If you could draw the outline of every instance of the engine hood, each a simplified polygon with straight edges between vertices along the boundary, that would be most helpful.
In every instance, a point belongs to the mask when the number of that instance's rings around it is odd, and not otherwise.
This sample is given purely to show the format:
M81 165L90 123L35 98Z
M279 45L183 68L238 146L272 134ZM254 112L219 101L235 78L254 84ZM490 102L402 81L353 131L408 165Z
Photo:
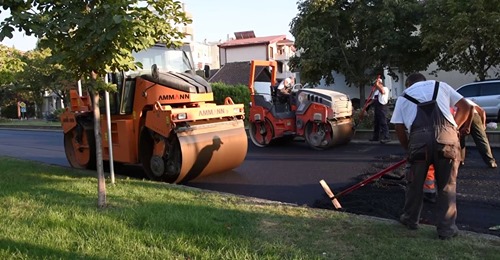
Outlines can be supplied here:
M163 86L179 90L190 93L208 93L212 92L211 86L206 80L199 76L193 73L182 73L161 71L154 76L150 73L141 75L141 77L147 80Z
M298 106L297 113L300 114L304 113L312 103L321 104L332 109L336 117L339 116L352 116L352 104L349 96L343 93L331 90L321 89L302 89L297 92L297 96Z

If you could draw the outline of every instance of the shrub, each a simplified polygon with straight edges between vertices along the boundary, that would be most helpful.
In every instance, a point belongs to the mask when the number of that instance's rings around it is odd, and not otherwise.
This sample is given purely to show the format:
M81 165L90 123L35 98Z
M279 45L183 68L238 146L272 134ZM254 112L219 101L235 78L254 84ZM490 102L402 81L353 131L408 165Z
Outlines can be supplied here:
M2 113L2 117L13 119L17 119L18 118L17 113L17 104L13 104L3 107L1 113Z
M248 118L249 112L250 93L248 87L242 84L236 85L231 85L219 82L211 84L214 96L214 102L219 105L224 104L225 97L231 97L231 98L235 104L244 104L245 110L245 118Z
M373 126L374 117L374 113L373 109L368 109L368 110L364 112L363 118L360 119L362 109L357 109L353 111L353 117L354 121L356 124L357 129L373 129L374 125Z
M374 110L373 108L366 110L363 117L360 121L361 110L363 109L357 109L353 111L353 115L354 121L356 124L356 128L359 129L365 129L369 130L373 129L374 125ZM391 130L395 129L393 125L389 123L392 116L393 111L393 107L389 106L389 107L387 115L388 126L390 130Z
M65 110L64 108L60 108L53 111L53 112L46 115L46 120L48 121L55 122L59 122L60 120L60 116Z

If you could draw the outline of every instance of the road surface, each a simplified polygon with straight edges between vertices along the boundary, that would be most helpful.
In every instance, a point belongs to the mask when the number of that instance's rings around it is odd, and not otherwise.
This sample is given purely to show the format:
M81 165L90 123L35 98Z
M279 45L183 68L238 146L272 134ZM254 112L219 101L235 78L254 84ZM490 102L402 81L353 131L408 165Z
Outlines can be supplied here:
M228 172L196 179L186 184L188 186L284 202L312 206L316 200L324 196L324 192L319 184L319 180L323 179L335 190L355 182L355 177L363 173L373 163L386 155L403 152L398 145L367 144L353 143L324 151L311 150L304 142L297 141L286 145L258 148L250 144L246 159L240 167ZM70 166L66 160L63 145L63 134L59 131L34 131L12 130L0 130L0 155L36 161L63 166ZM140 176L141 168L131 166L114 173L120 174Z

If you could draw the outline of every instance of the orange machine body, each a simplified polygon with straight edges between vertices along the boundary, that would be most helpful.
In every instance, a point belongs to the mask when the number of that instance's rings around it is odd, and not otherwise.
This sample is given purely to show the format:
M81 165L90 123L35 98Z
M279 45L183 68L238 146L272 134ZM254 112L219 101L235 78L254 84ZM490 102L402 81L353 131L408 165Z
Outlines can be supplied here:
M276 61L264 61L254 60L251 64L249 87L251 99L249 134L252 141L257 147L264 147L276 140L291 140L297 136L304 137L306 141L312 148L320 150L349 142L354 132L352 116L352 105L348 96L342 93L330 90L302 88L300 84L294 85L290 95L282 95L278 89L279 85L276 77L277 65ZM272 81L268 84L269 90L257 92L256 87L256 67L265 67L270 69Z
M184 73L157 72L150 75L140 75L133 77L125 77L117 81L118 92L110 95L111 116L109 120L101 108L101 125L103 156L104 160L109 160L110 154L107 126L110 119L114 161L129 164L142 163L146 174L150 179L177 183L185 182L197 177L230 170L240 165L246 156L247 148L247 139L243 124L244 112L243 104L234 104L229 97L223 105L213 104L213 95L210 85L200 77ZM82 168L94 168L95 144L92 127L93 112L88 96L79 97L75 90L71 90L71 107L60 116L65 136L65 147L68 160L72 166Z

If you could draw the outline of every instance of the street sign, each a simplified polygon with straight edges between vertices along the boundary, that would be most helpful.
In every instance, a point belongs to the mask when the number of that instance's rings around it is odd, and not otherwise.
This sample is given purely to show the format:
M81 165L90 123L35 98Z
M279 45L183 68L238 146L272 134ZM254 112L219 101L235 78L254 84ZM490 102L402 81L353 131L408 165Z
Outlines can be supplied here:
M24 102L20 102L19 105L21 108L26 108L26 104Z

